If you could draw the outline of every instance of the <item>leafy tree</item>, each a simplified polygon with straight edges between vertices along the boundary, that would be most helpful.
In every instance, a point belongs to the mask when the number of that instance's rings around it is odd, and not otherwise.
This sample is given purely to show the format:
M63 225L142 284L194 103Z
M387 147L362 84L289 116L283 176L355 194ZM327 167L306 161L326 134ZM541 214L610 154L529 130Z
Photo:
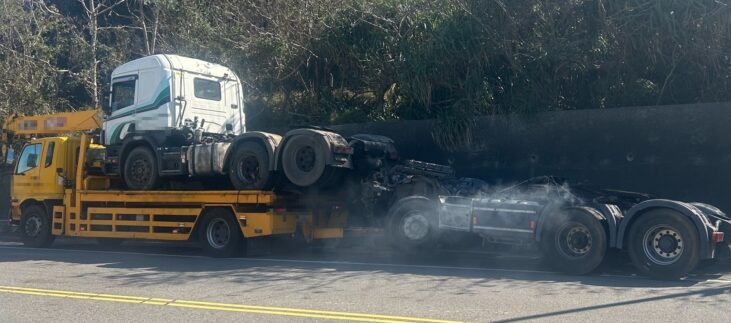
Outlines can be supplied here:
M0 119L12 113L21 114L44 113L56 110L71 110L75 104L82 103L68 90L79 86L79 76L81 72L77 67L74 55L77 44L78 35L72 23L52 6L48 6L42 1L5 1L0 2Z
M290 126L399 119L435 119L434 139L445 147L458 147L470 143L474 116L559 110L722 101L731 101L731 10L725 1L709 0L451 0L277 0L0 0L0 114L65 110L98 103L110 71L120 63L155 53L172 53L195 57L232 67L244 81L249 129L285 129Z

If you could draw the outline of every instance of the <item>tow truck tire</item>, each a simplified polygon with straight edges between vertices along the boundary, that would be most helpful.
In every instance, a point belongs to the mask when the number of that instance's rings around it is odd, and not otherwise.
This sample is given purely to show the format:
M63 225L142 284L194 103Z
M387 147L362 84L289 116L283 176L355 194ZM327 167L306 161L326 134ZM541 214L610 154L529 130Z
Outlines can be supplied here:
M208 255L219 258L236 256L240 254L244 240L240 227L234 217L230 210L216 208L207 211L201 220L198 230L199 240Z
M434 245L439 239L437 206L433 202L427 199L413 199L408 198L394 204L389 211L389 215L386 230L390 242L392 246L401 251L412 252L421 250Z
M333 182L332 173L334 170L327 166L326 161L328 150L312 136L296 135L287 140L283 149L281 157L281 166L286 177L290 182L298 186L303 187L311 186L323 180L329 182Z
M125 159L124 161L123 174L125 184L129 190L151 190L156 188L159 183L159 177L156 159L154 153L150 148L144 146L140 146L132 149Z
M607 235L599 220L587 210L577 209L563 210L564 215L548 225L546 233L542 238L542 247L545 261L553 268L564 273L576 275L586 274L593 271L603 262L607 249Z
M39 205L30 205L23 208L19 232L20 230L21 239L24 245L37 248L50 246L53 242L55 238L51 232L51 223L50 218L45 210L45 208Z
M228 166L230 181L237 190L269 190L272 186L272 176L268 166L270 157L264 147L254 142L245 142L236 146Z
M700 256L699 236L695 226L690 219L676 211L668 209L655 209L641 215L632 225L629 232L627 248L631 259L636 268L643 274L654 278L668 280L675 280L686 276L698 265Z

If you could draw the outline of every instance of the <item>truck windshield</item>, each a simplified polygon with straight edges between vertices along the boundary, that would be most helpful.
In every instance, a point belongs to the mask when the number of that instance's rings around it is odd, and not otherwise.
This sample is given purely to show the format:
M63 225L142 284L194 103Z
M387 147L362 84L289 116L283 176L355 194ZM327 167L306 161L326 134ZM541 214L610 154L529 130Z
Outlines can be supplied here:
M41 144L32 144L27 146L23 149L22 153L18 161L16 169L16 174L21 174L38 166L38 162L41 151Z

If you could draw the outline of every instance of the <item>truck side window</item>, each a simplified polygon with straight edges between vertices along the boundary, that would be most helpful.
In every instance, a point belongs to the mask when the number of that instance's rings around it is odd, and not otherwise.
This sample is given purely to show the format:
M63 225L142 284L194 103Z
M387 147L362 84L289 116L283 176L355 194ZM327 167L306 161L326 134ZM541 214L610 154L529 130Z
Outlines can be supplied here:
M221 101L221 86L219 82L198 78L194 78L194 93L195 97L208 100L217 101Z
M136 80L132 79L134 80L130 80L113 83L112 88L112 97L111 110L114 111L130 106L134 104L135 90L135 86Z
M22 152L17 164L16 169L16 174L21 174L38 166L38 162L41 151L41 144L32 144L25 147Z
M44 167L48 167L51 166L53 159L55 147L55 142L49 142L48 145L45 156L45 160Z

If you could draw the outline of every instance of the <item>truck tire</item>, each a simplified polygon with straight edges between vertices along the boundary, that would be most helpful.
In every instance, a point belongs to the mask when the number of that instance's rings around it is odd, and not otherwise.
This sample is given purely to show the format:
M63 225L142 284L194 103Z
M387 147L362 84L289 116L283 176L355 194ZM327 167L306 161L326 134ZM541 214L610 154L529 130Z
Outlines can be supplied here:
M632 225L629 232L627 248L631 259L636 268L643 274L658 279L668 279L672 280L682 278L695 269L699 262L700 254L699 236L695 226L690 219L676 211L668 209L654 209L640 216Z
M403 251L418 251L434 245L439 239L437 206L430 200L423 198L406 198L394 204L388 212L389 216L387 224L386 230L390 243L397 249Z
M21 239L24 245L32 247L47 247L51 245L56 237L51 234L51 220L46 211L45 208L39 205L30 205L23 208L19 232L20 230Z
M198 230L199 240L206 253L213 257L230 257L238 255L242 249L244 238L240 228L232 213L228 210L219 208L208 210L201 220Z
M564 273L578 275L589 273L597 268L602 262L605 256L607 248L607 235L599 220L587 210L579 209L565 209L561 217L556 217L545 224L547 227L541 243L545 260L553 268Z
M336 181L339 172L331 167L327 166L326 158L329 151L312 136L298 135L290 138L285 144L281 157L281 165L287 179L294 184L301 187L307 187L316 184L323 186L330 185Z
M124 163L123 172L124 181L128 189L133 190L151 190L157 187L159 183L159 175L155 156L153 152L150 148L143 146L139 146L132 149L125 159Z
M272 175L269 169L270 156L262 146L254 142L245 142L236 146L229 163L228 168L230 181L237 190L269 190L272 186Z

